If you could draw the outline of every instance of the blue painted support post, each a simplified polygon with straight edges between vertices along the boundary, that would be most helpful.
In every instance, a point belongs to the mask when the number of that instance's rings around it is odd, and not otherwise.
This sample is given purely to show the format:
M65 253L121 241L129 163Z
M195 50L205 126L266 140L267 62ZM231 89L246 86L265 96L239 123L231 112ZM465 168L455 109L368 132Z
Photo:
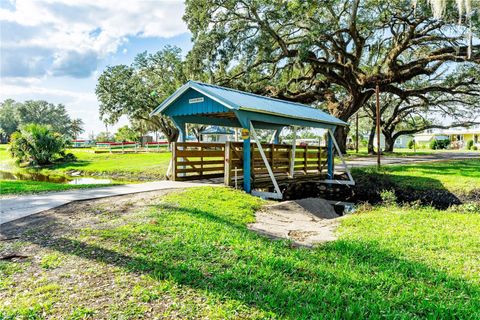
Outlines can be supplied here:
M243 177L244 191L248 193L252 192L251 191L251 152L250 141L250 137L247 138L249 139L244 139L243 142ZM243 129L248 129L249 131L249 128L245 128Z
M333 141L332 134L331 132L328 133L327 144L327 165L328 173L327 171L328 179L333 179L334 175L333 171L334 163Z
M180 142L185 142L186 138L186 124L183 120L176 117L171 117L171 119L174 124L179 131L179 135L177 141Z
M186 131L186 124L182 123L182 124L178 126L179 131L179 135L178 140L180 142L185 142L187 136Z
M275 131L274 136L273 143L275 144L279 144L279 137L281 132L283 128L284 127L281 127L279 128Z

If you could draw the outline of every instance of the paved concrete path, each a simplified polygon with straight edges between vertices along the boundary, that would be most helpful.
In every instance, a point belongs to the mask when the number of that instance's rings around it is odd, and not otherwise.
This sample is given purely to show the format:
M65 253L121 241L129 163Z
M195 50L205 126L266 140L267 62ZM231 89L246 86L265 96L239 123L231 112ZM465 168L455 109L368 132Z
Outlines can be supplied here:
M92 199L136 193L166 189L184 188L202 186L206 186L206 183L196 183L165 181L159 181L146 183L123 185L106 187L87 189L78 189L60 192L55 192L36 195L21 196L10 198L0 199L0 225L23 217L47 210L75 201Z
M381 156L381 165L399 164L403 164L416 163L437 161L456 160L476 159L480 159L480 152L443 152L441 153L437 153L426 155L416 155L412 154L411 156ZM376 156L369 156L367 157L350 158L345 161L351 167L357 167L372 166L377 164L377 160Z

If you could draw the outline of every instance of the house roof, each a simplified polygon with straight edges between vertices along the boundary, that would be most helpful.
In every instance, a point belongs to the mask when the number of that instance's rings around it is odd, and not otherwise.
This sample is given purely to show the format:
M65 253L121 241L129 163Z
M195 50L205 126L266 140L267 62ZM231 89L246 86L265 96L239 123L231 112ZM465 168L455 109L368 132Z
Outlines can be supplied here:
M234 134L234 131L231 129L229 129L217 126L213 126L201 131L200 134L222 134L229 135Z
M162 112L190 88L195 90L216 101L231 110L238 110L278 116L286 118L306 120L312 122L323 123L338 126L347 126L347 123L325 112L307 105L263 96L233 89L199 82L190 80L173 94L159 105L150 115L154 115Z

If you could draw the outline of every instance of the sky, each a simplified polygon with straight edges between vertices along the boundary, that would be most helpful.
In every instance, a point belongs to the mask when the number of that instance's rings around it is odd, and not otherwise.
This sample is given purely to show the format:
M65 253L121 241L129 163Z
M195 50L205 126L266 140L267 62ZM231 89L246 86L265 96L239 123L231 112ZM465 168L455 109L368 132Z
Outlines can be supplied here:
M182 18L184 11L183 1L165 0L152 0L148 1L134 0L125 1L114 0L0 0L0 100L11 98L18 101L33 99L40 99L64 104L72 118L81 118L85 124L85 137L92 132L97 133L106 129L99 117L95 88L99 76L107 65L130 64L136 54L146 51L154 53L167 45L179 46L185 55L191 47L190 34ZM113 131L120 126L129 123L125 118L116 125L107 129Z

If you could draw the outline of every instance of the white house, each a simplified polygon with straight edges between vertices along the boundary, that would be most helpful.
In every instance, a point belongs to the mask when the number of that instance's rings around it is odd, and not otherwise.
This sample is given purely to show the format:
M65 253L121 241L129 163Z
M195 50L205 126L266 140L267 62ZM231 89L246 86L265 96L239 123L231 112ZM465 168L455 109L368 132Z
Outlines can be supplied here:
M199 133L202 135L202 140L205 142L216 142L223 143L227 141L234 141L234 134L235 134L234 130L227 128L216 126L211 126Z
M413 138L413 136L409 135L401 135L396 139L394 144L394 148L408 148L408 144ZM383 134L381 134L380 137L380 145L383 150L385 147L385 138ZM374 146L378 145L377 144L377 138L375 135L374 142ZM368 135L367 138L368 140Z

